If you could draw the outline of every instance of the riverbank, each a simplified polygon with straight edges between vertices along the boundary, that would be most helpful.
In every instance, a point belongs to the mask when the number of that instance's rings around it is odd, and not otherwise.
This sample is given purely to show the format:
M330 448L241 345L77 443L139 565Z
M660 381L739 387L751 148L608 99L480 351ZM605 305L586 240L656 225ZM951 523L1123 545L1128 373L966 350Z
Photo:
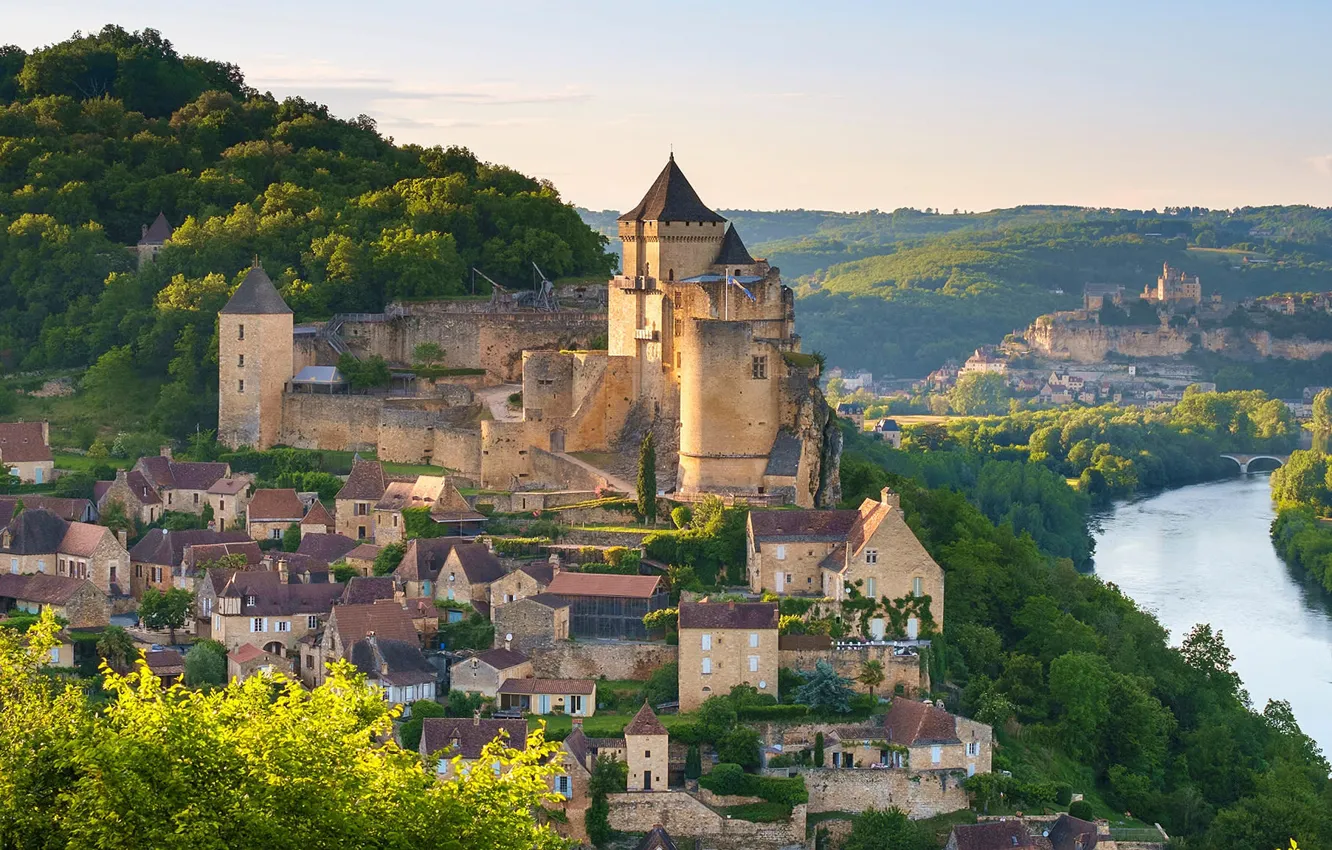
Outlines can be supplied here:
M1325 752L1332 751L1332 682L1332 596L1297 568L1282 561L1268 536L1274 513L1267 476L1251 476L1183 487L1120 503L1094 517L1096 547L1095 572L1158 617L1176 645L1195 623L1206 622L1224 633L1226 644L1235 657L1234 666L1259 709L1269 699L1288 700L1303 730L1317 741Z

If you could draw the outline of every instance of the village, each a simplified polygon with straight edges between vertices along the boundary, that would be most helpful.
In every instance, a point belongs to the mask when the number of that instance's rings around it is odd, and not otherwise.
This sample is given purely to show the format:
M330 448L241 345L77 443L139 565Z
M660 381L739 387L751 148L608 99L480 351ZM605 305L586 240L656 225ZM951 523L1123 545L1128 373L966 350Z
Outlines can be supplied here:
M841 433L819 387L822 361L800 351L791 292L776 269L749 255L735 229L700 201L672 157L641 202L620 219L626 270L605 288L495 295L489 302L422 303L300 327L258 260L219 315L219 428L216 460L181 459L169 445L96 483L92 499L21 493L0 497L0 608L15 622L51 611L63 626L49 666L73 676L105 659L107 631L129 635L121 667L142 663L165 683L195 688L192 655L223 652L226 682L279 675L316 688L344 661L401 710L394 735L445 779L469 772L494 739L520 748L530 733L561 741L561 769L550 785L562 801L558 832L583 843L597 827L621 832L641 850L814 847L846 833L857 812L894 807L952 830L948 847L1116 847L1106 824L1094 822L1071 787L1034 816L973 817L970 810L994 773L994 728L944 707L955 695L936 688L931 638L944 627L945 573L915 537L891 488L851 509L838 509ZM59 480L46 423L0 423L0 464L26 486ZM272 486L269 465L322 451L359 451L332 492ZM351 387L346 357L390 364L391 386L371 391ZM149 263L172 233L160 217L135 250ZM710 563L700 553L727 534L738 544ZM992 354L980 352L963 369L991 370ZM624 788L607 793L601 776L619 774ZM646 497L628 480L654 481ZM1087 391L1067 377L1070 398Z

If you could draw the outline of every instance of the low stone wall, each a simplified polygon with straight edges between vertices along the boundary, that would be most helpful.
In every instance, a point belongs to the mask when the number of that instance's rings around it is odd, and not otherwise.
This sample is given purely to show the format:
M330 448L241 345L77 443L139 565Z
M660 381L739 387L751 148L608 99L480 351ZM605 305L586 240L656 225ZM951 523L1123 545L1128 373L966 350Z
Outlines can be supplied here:
M572 528L561 538L561 542L567 545L580 546L598 546L603 547L620 546L637 549L642 545L644 537L652 531L645 530L641 533L635 532L597 531Z
M532 657L534 675L540 678L595 679L603 675L608 679L646 681L658 667L678 661L678 647L659 643L561 641L551 648L533 650Z
M840 675L851 680L852 687L859 692L867 694L868 688L857 680L866 661L877 660L883 665L885 681L874 690L879 694L892 694L896 685L901 684L905 687L908 695L913 695L919 691L928 691L930 687L928 670L920 664L920 657L915 655L895 656L891 645L874 646L867 645L853 648L817 650L780 650L778 666L801 670L813 670L817 661L823 660L829 662Z
M690 842L680 840L699 836L707 847L719 850L774 850L792 845L804 845L806 840L806 809L804 805L795 806L790 820L778 823L758 823L726 818L683 791L608 794L610 808L609 821L612 828L623 831L645 833L660 823L668 831L679 846L688 846Z
M705 788L699 787L698 792L698 798L707 805L717 807L727 807L752 804L762 802L762 798L754 796L738 795L724 795L716 794Z
M900 769L809 769L802 771L809 793L808 812L843 811L858 812L870 808L884 808L895 806L907 812L912 819L919 819L959 810L968 807L967 793L962 788L963 777L950 772L913 772Z

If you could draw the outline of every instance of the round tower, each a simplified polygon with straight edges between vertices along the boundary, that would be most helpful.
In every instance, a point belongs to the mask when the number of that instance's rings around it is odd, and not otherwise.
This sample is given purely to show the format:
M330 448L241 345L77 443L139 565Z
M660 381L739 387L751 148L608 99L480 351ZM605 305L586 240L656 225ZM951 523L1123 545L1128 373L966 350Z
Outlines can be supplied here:
M282 425L283 396L294 369L293 334L293 312L286 304L257 260L219 315L219 441L233 448L249 446L262 451L277 443Z

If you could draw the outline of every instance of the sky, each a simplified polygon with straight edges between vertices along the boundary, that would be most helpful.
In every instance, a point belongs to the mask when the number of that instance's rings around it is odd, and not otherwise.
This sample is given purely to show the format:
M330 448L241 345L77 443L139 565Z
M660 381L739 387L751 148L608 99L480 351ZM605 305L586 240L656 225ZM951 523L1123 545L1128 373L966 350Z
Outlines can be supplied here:
M225 4L150 0L0 0L0 41L30 49L108 24L160 30L181 52L237 63L251 86L279 97L297 95L327 103L338 116L371 115L383 133L405 143L467 146L482 158L552 180L566 200L595 209L625 209L635 204L672 151L704 201L716 208L866 210L905 207L974 210L1040 203L1139 208L1192 205L1216 208L1283 203L1332 206L1332 110L1327 109L1332 2L1136 2L949 2L782 2L518 2L234 0Z

